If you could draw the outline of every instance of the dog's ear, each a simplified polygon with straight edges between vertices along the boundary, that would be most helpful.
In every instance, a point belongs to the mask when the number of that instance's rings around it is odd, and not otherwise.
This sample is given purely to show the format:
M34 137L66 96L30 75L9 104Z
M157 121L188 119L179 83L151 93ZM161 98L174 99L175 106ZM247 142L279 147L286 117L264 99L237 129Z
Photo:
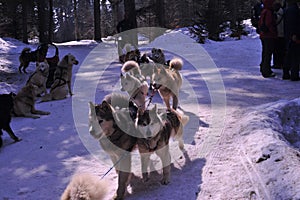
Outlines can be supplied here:
M164 121L167 120L167 113L162 113L159 115L161 119L162 120Z
M154 53L156 49L154 48L152 48L151 52Z
M103 110L108 111L112 110L111 109L110 104L105 100L102 101L102 106Z
M152 113L157 113L157 104L155 104L153 108L150 110L149 109L149 113L154 114Z
M68 60L69 56L67 55L65 55L63 59L65 63L66 62L68 65L68 62L69 58Z
M130 74L126 73L125 75L125 79L131 79L132 78Z
M47 65L48 63L46 59L45 58L44 61Z
M16 97L16 93L12 92L9 93L9 94L12 98Z
M39 65L39 62L36 62L36 67L40 66Z
M89 102L89 116L93 116L92 117L96 116L96 113L95 106L96 108L95 104L94 104L91 102Z

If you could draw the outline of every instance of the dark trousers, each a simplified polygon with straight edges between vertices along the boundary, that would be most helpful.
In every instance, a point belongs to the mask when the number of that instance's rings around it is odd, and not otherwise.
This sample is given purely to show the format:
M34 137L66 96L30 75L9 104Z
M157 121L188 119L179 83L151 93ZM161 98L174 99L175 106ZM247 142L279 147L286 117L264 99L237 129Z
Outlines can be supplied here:
M273 58L273 63L275 67L277 67L282 68L284 64L285 55L286 51L286 46L285 39L283 37L279 37L275 40L275 44Z
M299 78L299 73L300 55L300 44L297 44L293 42L291 42L288 44L287 53L283 70L283 77L286 78L290 77L292 81L293 80L298 80Z
M271 68L271 64L272 54L274 53L275 43L276 38L263 38L262 40L261 38L262 48L262 55L260 67L260 71L263 77L264 76L268 76L272 73Z

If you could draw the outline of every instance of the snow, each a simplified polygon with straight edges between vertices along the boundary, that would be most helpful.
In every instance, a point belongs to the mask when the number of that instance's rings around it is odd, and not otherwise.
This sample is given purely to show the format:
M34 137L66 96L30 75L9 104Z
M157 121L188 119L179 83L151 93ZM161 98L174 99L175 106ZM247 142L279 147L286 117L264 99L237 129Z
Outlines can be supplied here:
M132 176L126 199L200 199L300 199L300 175L299 171L300 161L300 106L299 91L300 83L281 79L282 73L279 69L273 71L278 75L274 78L266 79L259 74L259 66L261 50L260 42L254 30L250 30L249 36L243 36L241 40L228 39L222 42L215 42L208 40L206 44L200 45L186 35L186 28L181 31L170 31L152 42L141 47L142 51L148 51L153 47L165 49L168 60L176 55L182 57L185 63L182 73L184 81L179 97L181 110L191 118L184 130L185 153L178 151L176 142L171 141L172 157L171 182L166 186L160 184L161 172L156 156L152 158L157 170L152 171L149 182L142 183L138 154L135 153ZM0 199L10 200L37 199L49 200L58 199L74 174L89 172L106 180L110 184L107 199L111 199L117 187L117 176L114 170L108 171L112 165L106 153L102 151L98 143L88 134L88 101L99 102L108 93L119 90L119 81L120 65L117 60L116 45L110 37L99 44L88 40L58 44L60 58L70 52L81 62L73 70L73 91L75 95L63 100L35 104L36 108L51 112L50 116L43 116L39 119L31 119L16 117L12 119L11 126L17 136L22 138L21 142L13 144L7 133L3 134L4 145L0 151ZM27 45L9 38L0 38L0 93L17 92L26 82L29 76L18 72L18 56L25 45L35 49L35 44ZM160 97L155 96L154 102L162 106ZM33 62L28 69L30 74L34 71L35 66ZM50 49L48 55L53 55L54 50Z

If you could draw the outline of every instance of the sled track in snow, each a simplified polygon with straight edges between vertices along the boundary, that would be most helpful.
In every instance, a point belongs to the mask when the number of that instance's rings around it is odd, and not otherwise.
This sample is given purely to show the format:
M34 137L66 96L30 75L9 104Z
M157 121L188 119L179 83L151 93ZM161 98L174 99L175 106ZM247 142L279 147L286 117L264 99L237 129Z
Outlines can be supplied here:
M236 160L233 160L233 162L237 162L241 164L248 176L244 176L244 179L248 179L253 189L249 194L248 199L253 200L272 200L269 192L265 185L262 177L257 169L253 164L253 163L246 153L245 148L241 145L239 146L232 146L234 151L236 152L234 156ZM233 145L235 144L234 140L234 136L226 134L225 132L232 133L232 129L236 128L236 122L239 120L230 120L230 127L225 127L220 135L219 142L215 146L215 147L207 157L206 169L204 172L207 177L210 172L212 167L222 163L221 158L222 160L222 154L224 149L228 150L229 148L225 146L225 148L218 148L218 147L226 145L229 141ZM206 191L200 190L198 196L205 197ZM235 119L238 119L239 116L236 116ZM228 136L228 138L225 137ZM202 198L197 198L200 199Z
M240 160L246 171L250 180L255 191L255 193L253 193L250 199L252 200L257 199L271 200L271 198L268 190L265 186L263 182L262 178L256 168L253 164L248 156L246 155L244 147L241 145L239 148L240 151L239 152ZM256 195L257 197L257 198L255 197Z

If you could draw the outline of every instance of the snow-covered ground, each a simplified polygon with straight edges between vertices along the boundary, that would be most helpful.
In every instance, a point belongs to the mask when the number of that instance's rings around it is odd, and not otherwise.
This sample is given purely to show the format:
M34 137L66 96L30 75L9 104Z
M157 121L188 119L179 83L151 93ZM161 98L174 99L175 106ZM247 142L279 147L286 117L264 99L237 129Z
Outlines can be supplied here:
M185 64L182 72L184 83L179 95L181 110L191 118L184 131L186 153L182 154L172 149L172 159L171 182L168 186L160 185L161 169L151 172L150 182L142 183L138 163L134 163L134 175L132 176L126 199L180 199L184 200L229 199L300 199L300 175L299 171L300 161L300 103L299 94L300 82L281 81L282 70L273 70L278 75L274 78L266 79L260 75L259 66L261 50L260 41L254 31L250 35L239 40L227 40L223 42L208 41L203 45L198 44L180 31L172 31L141 47L142 51L150 51L151 47L160 47L166 50L167 59L177 56L183 57ZM106 154L100 151L100 145L88 134L88 101L100 102L103 96L119 88L120 64L117 60L115 43L109 39L99 44L89 41L58 44L61 59L66 53L72 53L81 62L73 70L73 90L75 95L64 100L36 104L36 108L51 112L50 116L43 116L39 119L13 118L11 125L16 135L24 140L14 144L4 131L4 145L0 152L0 199L7 200L39 199L48 200L59 199L73 174L87 172L101 177L110 169L111 164ZM18 73L18 57L24 46L29 46L35 49L37 45L26 45L18 41L7 38L0 38L0 93L17 92L25 83L29 75ZM103 179L109 183L109 191L106 199L111 199L117 187L117 175L113 169ZM34 70L35 66L32 62L28 70L31 74ZM153 101L162 105L159 95ZM54 55L54 50L50 48L48 56Z

